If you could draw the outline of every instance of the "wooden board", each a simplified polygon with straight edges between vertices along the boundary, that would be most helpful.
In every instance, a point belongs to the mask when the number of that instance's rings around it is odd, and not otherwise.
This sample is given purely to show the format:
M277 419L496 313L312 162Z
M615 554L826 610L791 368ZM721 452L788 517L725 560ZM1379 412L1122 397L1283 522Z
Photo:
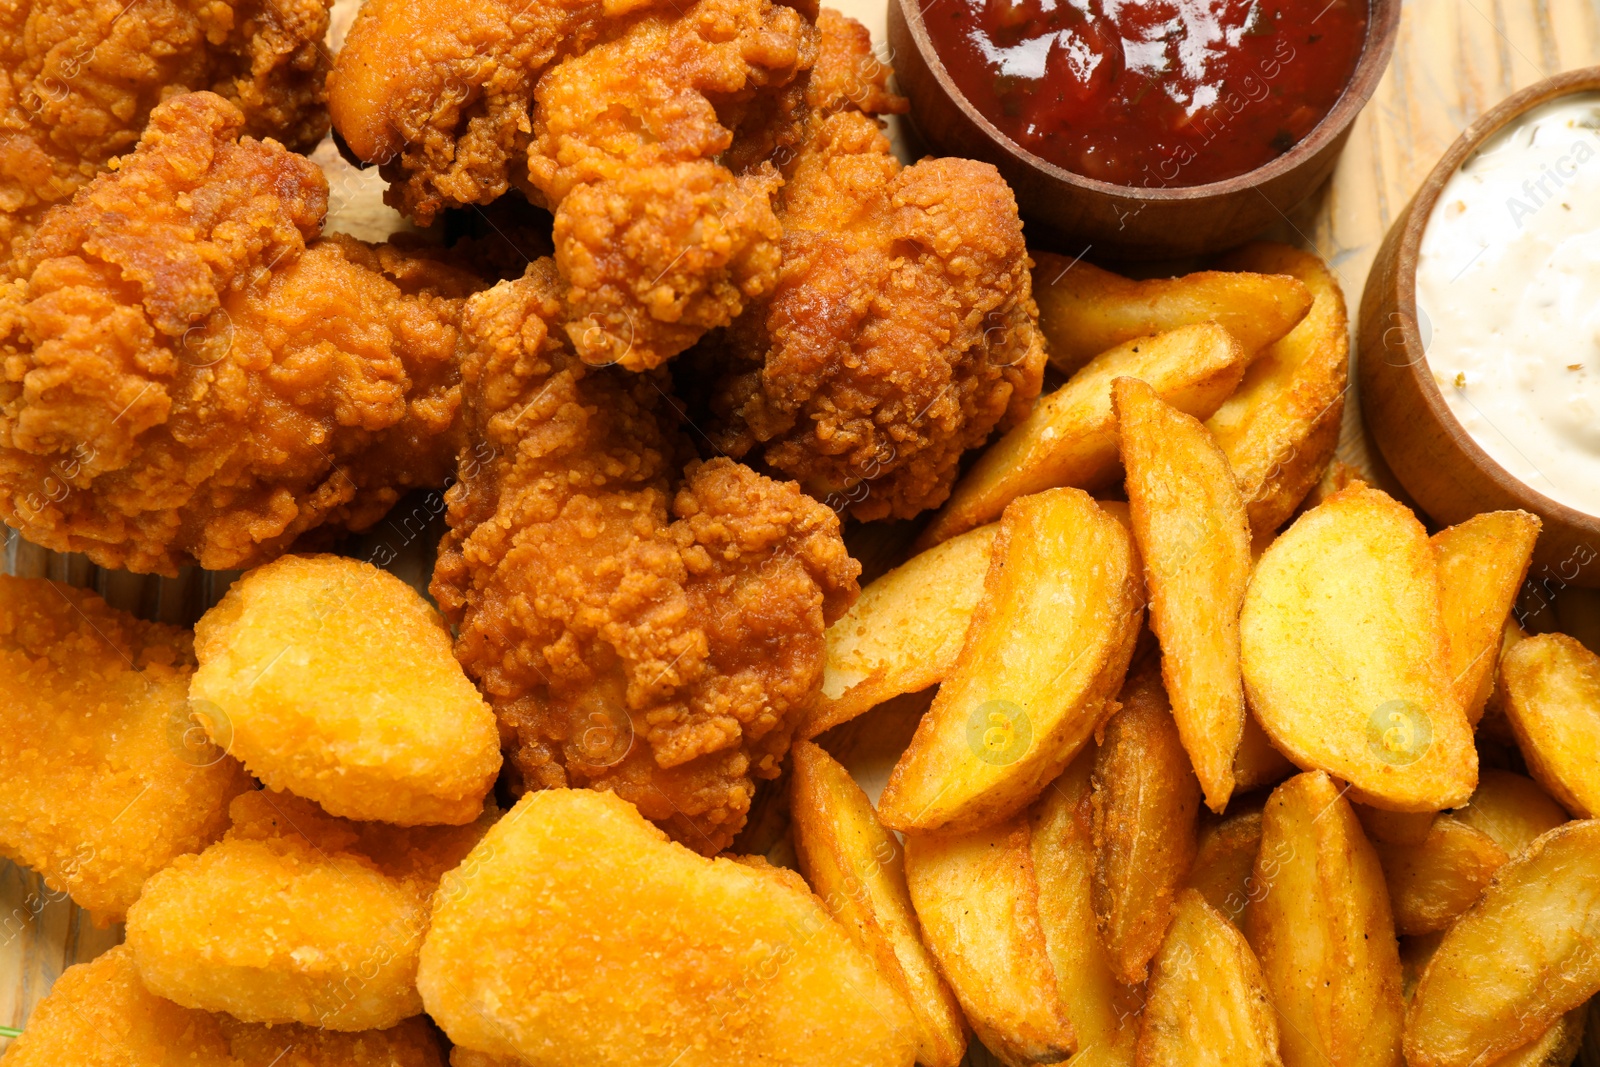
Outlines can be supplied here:
M1448 145L1479 114L1514 91L1561 70L1600 63L1600 0L1407 0L1394 62L1357 124L1331 183L1267 235L1316 251L1334 267L1354 315L1368 271L1387 227ZM96 930L80 910L46 892L35 874L0 863L0 1023L19 1025L65 966L94 957L120 940L120 929ZM192 573L172 582L101 571L78 558L56 556L26 544L8 531L4 555L4 571L94 587L116 605L165 622L190 622L225 589L229 576ZM403 224L378 202L374 176L348 168L331 150L330 141L315 156L330 172L334 216L329 225L373 240ZM1361 431L1358 403L1353 395L1346 407L1340 456L1381 484L1392 484ZM880 42L884 39L884 11L875 0L850 0L837 6L866 23ZM355 0L340 0L336 7L334 40L342 36ZM1580 1060L1589 1067L1600 1067L1600 1041L1593 1041ZM1585 606L1600 619L1600 601Z

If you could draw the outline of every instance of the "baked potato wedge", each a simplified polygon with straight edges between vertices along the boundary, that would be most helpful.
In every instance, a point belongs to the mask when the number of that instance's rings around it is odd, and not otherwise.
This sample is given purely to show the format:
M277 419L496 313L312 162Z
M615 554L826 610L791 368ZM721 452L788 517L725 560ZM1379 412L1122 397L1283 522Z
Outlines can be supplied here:
M1575 817L1587 819L1600 814L1600 764L1595 757L1600 744L1600 657L1568 635L1553 633L1533 636L1516 644L1505 654L1501 666L1501 684L1505 692L1503 706L1531 775Z
M1375 844L1384 843L1395 845L1421 845L1429 837L1437 812L1394 812L1355 802L1352 806L1369 840Z
M1541 1037L1557 1020L1600 990L1600 820L1567 823L1541 836L1501 868L1475 904L1450 928L1426 967L1405 1017L1405 1052L1409 1067L1462 1067L1499 1062L1499 1058Z
M1115 976L1127 986L1145 981L1149 961L1161 947L1177 896L1189 874L1196 848L1196 823L1202 791L1181 744L1154 657L1150 657L1131 674L1119 698L1122 706L1105 725L1093 768L1093 817L1095 848L1093 901L1100 932Z
M1502 637L1511 608L1528 570L1541 525L1539 518L1521 510L1483 513L1431 537L1439 567L1442 612L1449 641L1449 673L1470 723L1477 725L1493 687Z
M972 530L919 554L870 583L850 610L827 629L827 657L822 689L800 733L811 738L894 697L920 691L943 680L961 649L970 617L981 594L998 525L992 524Z
M1137 1067L1282 1067L1276 1013L1268 998L1260 965L1244 937L1194 889L1180 893L1169 929L1154 963L1137 1051Z
M1253 532L1262 537L1279 528L1320 480L1337 446L1348 379L1349 324L1343 295L1333 274L1317 256L1286 245L1257 242L1226 258L1225 269L1289 275L1300 279L1314 297L1310 311L1289 334L1262 350L1236 390L1206 422L1232 465L1239 482Z
M1301 767L1321 769L1351 784L1354 800L1396 811L1438 811L1467 801L1476 783L1477 760L1472 733L1445 667L1449 647L1441 616L1437 563L1423 527L1409 510L1378 490L1355 484L1300 517L1261 557L1250 582L1241 618L1242 669L1249 704L1275 745Z
M808 741L794 746L790 793L794 843L802 874L828 911L877 965L879 970L910 1008L918 1031L917 1062L925 1067L958 1067L966 1049L965 1022L958 1004L921 939L921 932L907 888L902 850L894 835L882 827L866 794L845 769L824 750Z
M1128 530L1079 489L1056 489L1021 499L1009 506L1000 524L982 594L958 659L891 775L878 807L883 824L904 832L942 828L968 829L991 824L1023 810L1066 766L1110 713L1142 625L1143 593L1136 550Z
M1203 828L1200 833L1187 884L1201 893L1209 904L1226 919L1241 930L1245 928L1247 911L1259 888L1254 878L1254 870L1261 843L1263 820L1261 806L1255 804L1238 808Z
M1020 815L984 830L906 835L905 862L909 892L926 941L980 1041L1009 1067L1057 1063L1072 1055L1078 1044L1060 997L1040 918L1039 887L1034 873L1029 818Z
M1111 400L1112 382L1118 377L1133 377L1148 382L1166 403L1197 418L1208 418L1238 386L1252 355L1219 325L1201 324L1131 340L1096 357L1061 388L1037 401L1030 415L989 447L956 486L952 495L916 544L924 548L995 519L1014 498L1065 485L1094 491L1115 481L1120 470L1115 417Z
M1201 784L1207 805L1216 813L1224 810L1234 788L1234 761L1241 742L1246 715L1239 661L1238 617L1252 568L1250 531L1236 481L1227 460L1203 424L1164 403L1147 383L1133 378L1116 378L1112 388L1134 535L1144 567L1151 627L1160 641L1162 673L1180 738Z
M1234 757L1233 772L1236 792L1244 792L1279 783L1298 771L1293 763L1274 746L1254 715L1247 709L1239 747Z
M1263 274L1228 271L1202 271L1178 277L1136 281L1077 260L1046 252L1034 252L1033 289L1051 364L1064 374L1071 375L1095 356L1129 340L1199 323L1214 323L1231 332L1248 351L1256 352L1287 334L1312 308L1312 295L1300 280L1281 274Z
M1139 1013L1143 1006L1142 990L1122 985L1115 979L1099 934L1091 896L1095 858L1091 775L1096 753L1086 748L1045 792L1031 812L1033 860L1039 891L1039 913L1058 987L1081 1050L1074 1059L1092 1067L1132 1067L1139 1030Z
M1294 777L1273 792L1264 809L1262 838L1255 874L1261 890L1248 911L1246 935L1262 966L1268 993L1281 1018L1281 1054L1286 1067L1399 1067L1403 1004L1400 960L1382 868L1347 801L1326 773L1312 770Z
M1507 853L1487 834L1447 814L1437 815L1423 841L1415 844L1396 844L1379 840L1372 842L1382 864L1397 932L1402 935L1417 935L1446 929L1475 902L1495 873L1508 859Z
M1533 779L1501 769L1482 769L1478 786L1468 804L1452 813L1461 821L1487 834L1510 856L1515 856L1536 838L1569 820L1567 813Z

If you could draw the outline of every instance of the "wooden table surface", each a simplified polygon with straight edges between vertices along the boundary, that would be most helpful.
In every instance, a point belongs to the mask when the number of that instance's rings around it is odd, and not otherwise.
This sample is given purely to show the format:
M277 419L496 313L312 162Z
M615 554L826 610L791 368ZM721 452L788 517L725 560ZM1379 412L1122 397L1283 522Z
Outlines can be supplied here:
M1558 71L1600 63L1600 0L1405 0L1395 57L1375 96L1358 120L1331 183L1268 234L1312 249L1334 266L1354 316L1370 265L1389 224L1443 152L1469 122L1507 95ZM22 1026L29 1011L65 967L94 957L120 940L120 928L96 929L79 909L48 894L35 874L0 862L0 1022ZM51 556L10 536L3 560L8 572L95 586L116 605L174 622L189 622L215 595L220 583L199 574L170 582L101 572L78 559ZM387 222L383 212L371 210L373 188L369 180L344 170L334 176L334 202L349 229L364 237L379 237ZM1347 406L1339 456L1384 484L1387 480L1360 428L1358 403L1352 395ZM884 12L876 0L855 0L837 5L864 22L883 40ZM1600 1034L1595 1034L1580 1060L1587 1067L1600 1067ZM340 0L338 22L347 20L352 0ZM318 152L319 161L332 161L332 153Z

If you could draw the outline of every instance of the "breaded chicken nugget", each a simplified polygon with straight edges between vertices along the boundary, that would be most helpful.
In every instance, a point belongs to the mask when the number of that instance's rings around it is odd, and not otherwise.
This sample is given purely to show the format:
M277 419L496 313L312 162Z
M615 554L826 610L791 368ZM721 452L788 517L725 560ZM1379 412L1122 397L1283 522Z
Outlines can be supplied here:
M189 631L143 621L114 609L92 593L43 580L0 576L0 853L40 872L53 889L66 892L101 924L120 920L147 878L183 853L197 851L218 838L226 826L228 801L250 785L238 763L207 743L188 717L186 694L194 662Z
M430 897L441 872L460 863L498 813L491 809L468 827L402 828L350 822L327 815L309 801L266 790L239 797L230 809L235 823L223 840L197 856L186 857L153 879L128 915L127 942L148 988L189 1008L227 1012L243 1021L273 1024L297 1022L341 1032L387 1027L423 1011L413 980Z
M554 789L527 794L440 885L417 979L427 1010L457 1045L487 1054L488 1059L459 1058L478 1067L502 1059L543 1067L619 1064L696 1067L759 1062L765 1065L911 1065L916 1042L908 1008L814 897L779 875L725 859L707 859L670 840L625 800L597 791Z
M285 557L247 573L196 626L199 666L190 691L199 715L208 717L215 739L232 738L230 751L267 785L315 800L333 815L405 825L470 823L477 817L501 764L495 718L454 657L450 635L439 615L405 582L365 562L329 555Z
M117 946L90 963L75 965L63 973L29 1018L25 1032L0 1059L6 1067L236 1067L441 1067L444 1062L436 1032L424 1019L414 1019L380 1032L338 1033L294 1025L269 1028L182 1007L147 991L126 945Z

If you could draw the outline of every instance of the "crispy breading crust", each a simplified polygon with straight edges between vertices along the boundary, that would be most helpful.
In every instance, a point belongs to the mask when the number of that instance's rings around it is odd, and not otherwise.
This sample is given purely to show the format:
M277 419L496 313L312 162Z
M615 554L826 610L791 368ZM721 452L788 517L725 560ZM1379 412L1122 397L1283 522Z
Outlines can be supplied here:
M512 764L526 789L583 784L619 793L693 849L712 854L725 848L744 821L756 777L775 777L804 707L821 684L824 627L853 603L859 566L846 554L836 517L788 483L776 483L726 459L682 465L689 452L661 375L588 368L548 328L559 313L555 265L542 259L520 281L502 284L471 300L465 325L475 347L463 368L470 430L487 446L483 454L464 456L460 482L448 493L451 532L442 544L432 589L445 615L458 624L457 655L496 709Z
M120 921L148 878L182 854L202 850L224 831L228 801L251 785L238 762L207 746L188 716L187 692L194 661L189 631L139 620L85 591L43 580L0 576L0 853L39 871L55 892L66 892L101 924Z
M170 96L190 90L214 90L244 111L245 131L256 137L274 137L296 150L309 151L328 130L324 83L330 62L322 42L329 26L329 0L82 0L8 0L0 9L0 119L0 279L48 206L68 199L114 158L132 149L154 106Z
M277 556L302 534L318 527L360 529L378 520L407 487L443 484L458 446L457 322L463 297L481 284L475 277L426 257L340 237L311 242L326 211L327 185L317 166L275 144L240 137L242 114L212 94L187 94L158 106L136 152L46 217L30 247L31 277L0 289L0 516L34 542L56 551L82 551L102 566L168 574L190 561L214 570L246 566Z

